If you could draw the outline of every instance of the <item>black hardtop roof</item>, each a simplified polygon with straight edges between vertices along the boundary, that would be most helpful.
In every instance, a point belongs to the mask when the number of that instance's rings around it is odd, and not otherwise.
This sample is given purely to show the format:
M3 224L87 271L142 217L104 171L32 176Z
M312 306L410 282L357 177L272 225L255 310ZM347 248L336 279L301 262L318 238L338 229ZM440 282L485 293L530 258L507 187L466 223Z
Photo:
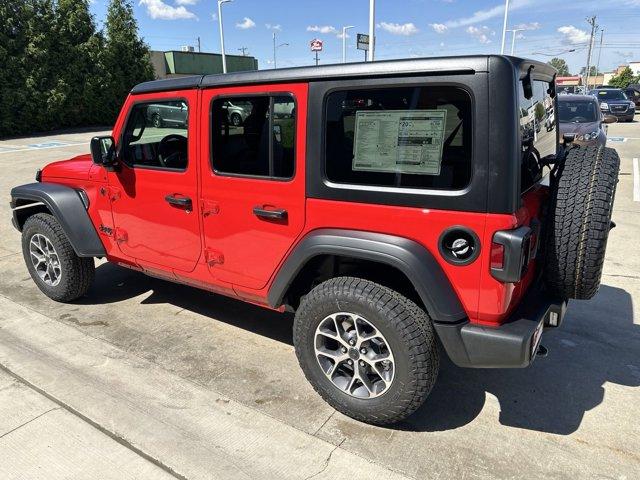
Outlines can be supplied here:
M261 70L181 77L146 82L136 85L130 93L135 94L186 89L222 87L226 86L325 80L343 78L376 77L435 74L472 74L478 72L487 72L492 59L499 61L524 75L532 65L538 73L551 79L556 73L555 69L544 63L515 57L494 55L478 55L472 56L441 57L393 60L300 67L280 69Z

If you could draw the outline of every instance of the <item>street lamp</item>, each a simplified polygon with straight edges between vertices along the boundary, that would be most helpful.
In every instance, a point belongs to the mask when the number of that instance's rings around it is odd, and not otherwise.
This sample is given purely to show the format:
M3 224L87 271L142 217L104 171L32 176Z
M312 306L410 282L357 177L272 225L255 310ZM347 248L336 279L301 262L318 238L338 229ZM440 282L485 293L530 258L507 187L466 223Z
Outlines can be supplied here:
M504 55L505 45L507 27L508 13L509 4L509 0L505 0L505 8L503 24L502 40L501 47L501 55Z
M277 48L290 45L288 43L284 43L277 45L276 44L276 34L274 30L273 35L273 68L275 69L277 68L276 59L276 54Z
M231 2L233 0L218 0L218 14L219 26L221 49L222 59L223 73L227 73L227 69L225 52L224 39L223 23L222 14L222 10L221 6L225 3Z
M369 19L369 61L374 61L375 43L375 0L370 0Z
M346 63L346 33L348 29L354 28L354 26L344 26L342 29L342 57L343 57L341 62Z
M522 31L527 29L521 28L517 28L515 29L510 29L506 31L512 32L512 42L510 55L513 56L514 54L515 48L515 44L516 36L517 32Z

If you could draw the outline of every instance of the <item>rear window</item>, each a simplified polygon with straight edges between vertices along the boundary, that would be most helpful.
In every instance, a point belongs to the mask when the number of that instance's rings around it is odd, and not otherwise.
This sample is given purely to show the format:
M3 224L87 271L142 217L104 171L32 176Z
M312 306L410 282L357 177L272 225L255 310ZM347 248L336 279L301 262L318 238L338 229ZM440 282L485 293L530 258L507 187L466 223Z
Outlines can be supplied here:
M373 89L356 89L335 91L327 95L325 123L325 168L327 177L331 182L374 186L431 189L461 189L467 186L471 177L471 98L465 90L451 86L413 86Z

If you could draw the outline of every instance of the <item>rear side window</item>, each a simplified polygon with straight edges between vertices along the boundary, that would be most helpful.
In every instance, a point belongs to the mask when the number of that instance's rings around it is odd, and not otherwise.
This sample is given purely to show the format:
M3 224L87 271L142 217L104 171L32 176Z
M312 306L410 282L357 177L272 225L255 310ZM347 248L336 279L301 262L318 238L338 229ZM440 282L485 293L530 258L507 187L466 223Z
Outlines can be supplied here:
M556 155L557 145L557 137L556 130L558 121L554 98L551 93L553 91L550 84L535 79L532 83L532 95L530 99L525 98L523 82L519 82L519 109L521 140L521 192L525 192L541 178L544 164Z
M214 99L212 103L212 165L217 174L239 175L280 179L292 178L294 173L295 149L295 103L292 96L262 96L228 97Z
M129 166L176 170L185 170L188 162L188 105L186 101L180 100L171 100L136 104L131 108L123 135L122 150L124 160Z
M375 186L454 190L466 187L471 177L471 137L472 111L471 98L465 90L451 86L412 86L375 89L356 89L332 92L327 96L325 124L325 166L327 178L332 182Z

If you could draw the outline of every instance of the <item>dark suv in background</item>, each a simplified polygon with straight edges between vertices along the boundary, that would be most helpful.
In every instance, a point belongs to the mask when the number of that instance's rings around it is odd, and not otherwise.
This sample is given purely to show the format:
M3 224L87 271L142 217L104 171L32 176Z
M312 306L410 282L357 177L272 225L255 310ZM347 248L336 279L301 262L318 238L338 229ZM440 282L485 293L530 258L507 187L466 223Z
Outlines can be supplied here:
M592 90L590 94L597 98L602 112L606 114L610 114L616 116L619 121L632 122L635 114L635 103L629 99L623 90L618 88L599 88L601 89Z
M627 87L624 91L627 96L630 100L634 102L636 109L640 109L640 84L632 84Z

